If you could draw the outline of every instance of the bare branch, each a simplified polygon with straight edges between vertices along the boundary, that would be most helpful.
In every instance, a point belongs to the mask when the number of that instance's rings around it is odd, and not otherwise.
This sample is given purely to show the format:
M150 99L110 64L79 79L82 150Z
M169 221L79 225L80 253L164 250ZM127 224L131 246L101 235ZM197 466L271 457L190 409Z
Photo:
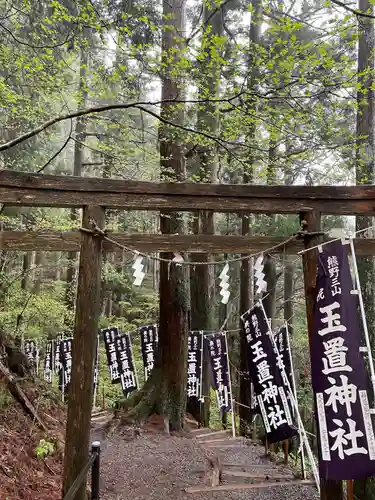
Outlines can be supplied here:
M64 46L65 45L72 42L75 36L70 36L61 42L51 45L43 45L41 46L37 45L33 45L21 40L14 35L13 32L2 23L0 23L0 28L1 28L10 35L11 38L17 43L21 45L27 46L33 49L53 49Z
M64 143L54 155L36 172L39 173L40 173L46 169L54 160L65 148L68 144L71 139L72 139L73 121L71 119L70 131L68 136Z
M157 106L164 103L176 104L195 103L195 104L211 102L222 103L228 103L240 96L239 94L227 99L216 99L194 100L190 101L174 99L170 99L162 101L150 102L150 101L126 103L120 103L100 106L83 109L53 118L45 122L38 127L12 140L0 145L0 152L5 151L39 134L54 125L63 121L80 117L92 114L97 114L116 109L123 109L138 108L162 121L160 117L157 113L152 112L146 108L142 108L142 106ZM204 134L193 129L185 129L198 135L205 135ZM206 135L209 139L215 140L215 138ZM168 124L175 126L177 126L170 121Z
M347 5L339 0L331 0L332 2L333 3L341 7L359 17L363 17L373 19L375 19L375 15L367 14L365 13L352 8Z

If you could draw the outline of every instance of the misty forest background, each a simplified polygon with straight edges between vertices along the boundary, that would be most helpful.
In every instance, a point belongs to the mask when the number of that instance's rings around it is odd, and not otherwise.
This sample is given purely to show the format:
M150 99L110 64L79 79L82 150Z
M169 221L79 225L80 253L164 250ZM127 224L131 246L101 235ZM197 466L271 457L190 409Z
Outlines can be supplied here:
M374 184L374 2L359 0L359 5L317 0L225 0L171 0L164 2L141 0L72 1L0 0L0 144L5 144L53 117L91 108L113 105L111 111L89 113L78 119L68 119L15 146L2 148L0 168L21 171L109 178L224 183L331 185ZM14 338L46 339L73 332L78 255L74 253L22 252L2 251L0 257L0 329ZM223 265L191 267L180 282L181 297L191 329L215 330L227 328L235 399L249 405L248 383L241 374L247 366L238 328L241 314L253 303L252 259L230 264L230 300L227 306L219 303L218 277ZM153 232L290 236L300 228L298 216L205 213L185 214L107 210L106 229L130 233ZM277 326L285 320L290 324L300 406L308 432L314 432L301 257L280 255L266 256L267 312ZM101 326L118 325L125 331L159 321L160 263L149 258L146 277L140 289L132 286L132 253L104 254L101 301ZM80 228L80 210L37 208L4 208L0 216L2 229L42 230L48 228L61 231ZM359 265L370 332L374 341L374 271L372 258L360 258ZM323 217L325 231L339 228L362 229L372 225L372 217ZM110 385L102 351L102 375L97 404L113 405L121 391ZM205 406L204 423L208 425L211 408L211 424L220 425L214 398ZM191 254L188 259L225 261L239 256ZM254 432L246 409L241 409L241 434ZM135 339L138 373L142 373L139 349Z

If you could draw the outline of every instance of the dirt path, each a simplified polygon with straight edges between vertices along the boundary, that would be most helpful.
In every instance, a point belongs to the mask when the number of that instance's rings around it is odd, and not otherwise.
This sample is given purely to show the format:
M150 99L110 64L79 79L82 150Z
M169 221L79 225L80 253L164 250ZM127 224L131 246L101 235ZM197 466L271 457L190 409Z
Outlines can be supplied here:
M123 428L110 437L106 439L99 425L92 431L92 438L102 440L101 493L102 500L175 500L220 500L226 498L237 500L279 500L283 499L294 500L318 500L317 490L313 486L287 483L295 480L290 468L275 464L264 458L264 448L241 440L231 440L229 436L218 435L214 436L197 436L208 431L196 432L184 437L176 436L167 436L156 427L150 426L146 429ZM184 490L193 487L211 486L212 469L208 457L220 456L223 471L221 485L237 485L237 489L226 491L214 491L189 493ZM240 485L267 482L267 488L245 489ZM270 487L275 482L282 485ZM251 473L253 477L247 477Z

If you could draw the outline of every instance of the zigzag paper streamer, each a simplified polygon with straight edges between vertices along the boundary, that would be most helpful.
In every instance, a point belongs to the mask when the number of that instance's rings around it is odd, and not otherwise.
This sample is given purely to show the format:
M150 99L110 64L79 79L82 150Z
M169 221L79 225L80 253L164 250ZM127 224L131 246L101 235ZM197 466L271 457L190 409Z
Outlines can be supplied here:
M264 257L262 253L257 259L254 266L255 273L254 273L256 280L256 293L259 294L266 291L267 289L267 282L264 280L265 274L263 271L264 267L264 263L263 261Z
M228 263L226 263L219 277L221 281L220 281L219 285L221 289L220 294L222 296L221 303L226 304L227 304L230 296L229 286L229 282L228 284L230 278L228 274L229 268L229 267Z
M184 260L180 253L174 253L174 257L171 261L176 263L176 265L180 265L181 267L181 265L184 261Z
M143 257L139 255L138 255L135 260L132 266L132 269L134 269L133 276L135 279L133 283L134 286L140 286L145 276L145 274L143 271L144 266L142 262L143 261Z

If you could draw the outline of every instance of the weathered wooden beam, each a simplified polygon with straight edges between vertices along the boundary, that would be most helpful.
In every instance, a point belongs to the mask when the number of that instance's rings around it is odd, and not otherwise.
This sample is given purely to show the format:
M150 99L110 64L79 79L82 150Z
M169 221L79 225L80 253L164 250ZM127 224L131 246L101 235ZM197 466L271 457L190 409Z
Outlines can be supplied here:
M114 208L141 210L167 210L188 211L200 209L228 212L280 213L296 213L315 209L327 214L355 215L360 214L375 214L375 186L272 186L190 183L155 183L141 181L33 174L3 170L0 174L0 203L11 205L64 207L76 207L93 204Z
M85 467L88 458L93 389L95 355L100 307L100 290L102 255L102 238L85 232L82 236L82 243L80 256L73 346L72 351L72 371L69 391L65 449L63 491L66 494L80 472ZM104 210L100 207L85 207L83 211L83 226L89 229L93 228L90 220L94 219L100 228L104 228ZM74 498L80 500L86 500L86 481L84 481Z
M171 235L135 233L131 234L121 233L109 233L109 237L120 244L146 253L159 252L181 252L218 254L223 253L249 254L264 251L285 241L286 237L272 236L258 236L212 235ZM0 250L19 251L79 251L83 233L79 231L56 231L46 230L37 232L21 231L0 231ZM354 240L357 255L375 255L375 239L358 238ZM298 239L278 248L272 252L295 255L304 248L303 241ZM123 250L109 242L103 241L103 250L113 252Z
M252 253L261 251L283 242L287 238L279 237L254 237L211 235L179 235L134 233L136 234L116 233L109 233L109 237L120 244L146 253L157 252L226 253ZM64 232L52 231L29 232L23 231L1 231L0 236L0 249L6 250L33 251L78 251L83 234L79 231L68 231ZM303 248L303 243L299 241L292 241L285 248L286 252L295 254ZM105 240L103 247L105 251L113 252L120 248ZM279 252L283 252L284 247L280 247Z
M371 185L351 186L327 186L267 185L232 184L211 184L187 182L183 183L163 182L156 182L88 177L66 176L28 173L9 170L0 170L0 186L3 187L59 191L108 193L156 195L201 196L257 198L294 199L302 198L307 199L358 200L366 200L375 202L375 186Z

